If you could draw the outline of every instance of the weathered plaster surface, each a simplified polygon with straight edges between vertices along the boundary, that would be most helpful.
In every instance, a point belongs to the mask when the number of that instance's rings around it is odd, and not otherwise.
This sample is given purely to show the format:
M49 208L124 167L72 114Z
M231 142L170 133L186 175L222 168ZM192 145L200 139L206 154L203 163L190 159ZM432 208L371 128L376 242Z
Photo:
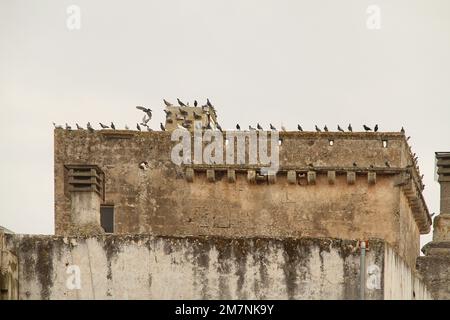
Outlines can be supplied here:
M146 235L114 235L90 237L22 236L8 236L8 248L16 252L19 258L20 299L303 299L359 299L359 250L356 242L328 239L234 239L202 237L175 238L171 237L153 237ZM367 264L383 268L384 244L375 240L367 256ZM80 267L81 290L69 290L66 283L70 275L66 271L73 265ZM383 296L381 288L366 289L367 298L380 300Z
M56 234L67 234L70 222L70 195L67 189L67 175L64 164L96 164L105 172L106 186L106 202L115 206L115 233L149 233L155 235L178 236L193 236L208 235L234 237L329 237L347 239L381 238L389 242L406 260L409 265L414 266L418 251L419 231L407 202L401 199L401 187L397 185L398 176L394 173L377 175L376 184L368 184L367 172L371 167L384 168L387 160L392 168L404 169L410 161L404 136L396 133L352 134L280 133L283 142L280 148L280 165L286 167L307 168L309 163L313 163L315 167L354 168L354 161L362 172L357 172L355 184L350 185L344 172L337 172L335 184L329 184L326 172L318 172L316 184L310 185L300 178L297 184L289 184L285 173L278 176L275 184L250 184L245 173L236 172L236 182L229 183L224 172L216 172L214 183L208 182L205 172L196 173L193 184L186 181L184 169L174 165L170 159L171 145L169 132L88 132L55 130L55 218ZM147 170L140 169L138 164L146 160L149 166ZM388 148L382 148L382 139L388 139ZM329 145L329 138L334 138L334 146Z
M360 250L357 242L333 239L274 239L256 238L252 239L211 237L154 237L147 235L108 235L87 237L39 236L7 235L7 248L18 255L19 261L20 299L360 299ZM379 240L371 240L366 259L365 295L367 299L399 298L407 299L412 297L412 291L416 292L416 299L426 298L427 294L410 270L392 250L386 253L386 244ZM72 275L68 270L74 266L79 266L81 289L69 289L67 282ZM400 292L384 293L383 286L396 291L395 286L403 286ZM404 279L411 280L405 287L402 283Z
M384 299L389 300L415 300L432 299L432 296L427 287L418 273L406 264L404 260L400 258L390 246L386 246L385 252L384 269Z

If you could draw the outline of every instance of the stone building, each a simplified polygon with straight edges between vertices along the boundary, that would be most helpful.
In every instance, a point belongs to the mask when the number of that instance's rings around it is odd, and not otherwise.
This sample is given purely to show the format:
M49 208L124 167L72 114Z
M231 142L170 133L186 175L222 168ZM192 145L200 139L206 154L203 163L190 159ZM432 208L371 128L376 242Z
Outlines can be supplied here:
M441 193L440 208L440 214L435 217L433 223L434 228L433 235L433 241L425 245L422 250L426 255L418 258L417 265L418 269L435 297L439 299L450 299L450 152L436 152L438 181L440 184Z
M448 297L433 290L418 272L416 263L420 248L419 235L429 233L432 222L422 194L423 186L418 170L404 134L400 132L278 132L279 167L277 173L265 174L261 163L193 162L176 165L171 158L173 147L178 142L171 139L172 133L187 116L193 125L199 119L203 132L207 126L216 132L217 122L215 111L192 107L170 107L165 131L140 132L127 130L73 131L58 129L54 131L55 155L55 236L0 234L2 251L16 259L17 269L2 272L13 276L20 284L17 289L10 288L15 282L9 280L10 297L22 299L191 298L367 299L421 299ZM427 256L418 260L419 270L427 269L424 262L437 258ZM225 139L226 150L238 148L234 140ZM447 160L438 160L445 165L440 169L446 182ZM448 240L446 231L438 233L436 241ZM445 184L441 193L448 196L449 189ZM189 138L196 136L188 125ZM259 139L258 149L264 147ZM438 220L445 220L445 213Z

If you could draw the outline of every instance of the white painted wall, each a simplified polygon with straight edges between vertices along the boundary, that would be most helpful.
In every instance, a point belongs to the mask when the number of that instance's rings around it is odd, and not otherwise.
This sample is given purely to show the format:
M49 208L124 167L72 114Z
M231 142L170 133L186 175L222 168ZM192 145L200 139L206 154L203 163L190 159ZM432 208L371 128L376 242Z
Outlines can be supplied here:
M199 237L192 238L154 237L147 235L109 235L89 237L71 237L6 235L8 249L16 253L19 261L19 299L359 299L360 289L360 250L356 241L345 241L333 239L234 239ZM429 298L429 294L417 278L395 252L382 241L373 240L366 256L366 270L365 293L367 299L383 299L383 278L384 282L384 299L413 299L411 292L415 291L416 299Z
M390 246L386 245L385 254L384 285L384 299L391 300L405 300L416 299L420 300L427 299L432 299L430 292L427 289L417 273L410 268L395 252Z

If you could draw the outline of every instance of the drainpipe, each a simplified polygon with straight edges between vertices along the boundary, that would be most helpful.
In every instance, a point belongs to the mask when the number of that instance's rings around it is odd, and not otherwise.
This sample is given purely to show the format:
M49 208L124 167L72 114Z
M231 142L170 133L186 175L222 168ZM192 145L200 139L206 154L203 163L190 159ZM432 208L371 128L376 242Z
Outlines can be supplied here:
M364 241L360 241L360 251L361 249L360 256L360 300L365 300L365 276L366 272L365 267L366 261L366 242Z

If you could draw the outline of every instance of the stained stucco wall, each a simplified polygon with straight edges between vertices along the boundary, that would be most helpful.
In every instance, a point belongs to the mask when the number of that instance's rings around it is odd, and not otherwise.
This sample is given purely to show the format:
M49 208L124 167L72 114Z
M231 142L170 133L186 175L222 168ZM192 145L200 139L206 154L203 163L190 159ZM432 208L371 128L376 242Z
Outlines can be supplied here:
M450 300L450 294L450 242L440 243L435 243L431 242L425 246L429 248L435 246L441 253L439 254L429 255L418 257L417 262L417 268L435 299L444 300Z
M390 246L386 245L385 251L384 276L384 299L389 300L409 300L418 299L416 300L432 299L431 293L418 273L406 264L404 260L400 258Z
M203 237L176 238L172 237L153 237L146 235L113 235L92 237L32 236L9 235L7 239L8 248L17 254L19 262L20 299L253 299L358 299L360 282L360 256L357 242L328 239L234 239ZM380 272L375 275L377 279L367 278L366 299L383 299L382 278L384 259L384 242L373 240L367 253L367 269L376 267ZM68 289L67 282L73 275L73 266L79 266L81 289Z
M154 235L181 236L199 236L203 235L237 237L329 237L347 239L381 238L387 241L397 249L410 265L414 266L418 250L419 232L410 224L415 222L408 208L400 210L400 199L401 187L396 184L398 176L395 170L404 168L409 162L404 136L398 133L347 134L333 133L314 134L310 133L280 133L283 142L280 148L280 166L306 169L311 162L315 167L354 168L354 161L360 169L353 185L348 184L346 174L338 171L334 185L329 183L326 172L318 172L315 185L304 183L304 179L293 185L288 183L285 173L278 175L276 183L250 184L245 173L237 173L236 182L229 183L223 173L216 172L216 183L207 182L205 172L196 174L193 184L186 181L184 169L174 165L169 157L172 145L169 132L136 132L130 131L122 133L55 130L55 218L56 234L65 234L70 224L70 195L68 191L65 164L97 164L106 174L106 203L115 205L115 233L150 233ZM376 184L368 185L367 172L371 166L378 168L386 168L385 161L389 161L391 173L377 174ZM138 164L146 160L149 165L147 170L140 169ZM388 148L382 148L382 139L388 139ZM329 145L329 138L334 139L333 147Z

